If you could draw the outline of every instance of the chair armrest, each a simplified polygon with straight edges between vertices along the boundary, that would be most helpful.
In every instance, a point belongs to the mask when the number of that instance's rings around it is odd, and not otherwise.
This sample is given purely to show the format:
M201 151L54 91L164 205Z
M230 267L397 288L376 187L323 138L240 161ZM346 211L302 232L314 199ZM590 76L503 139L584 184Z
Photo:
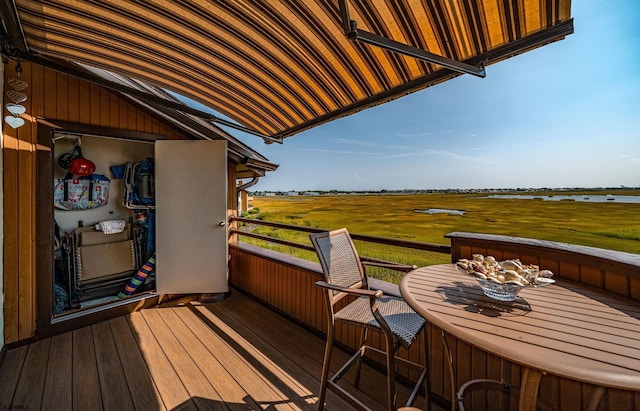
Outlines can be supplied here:
M380 290L374 290L354 288L343 287L335 285L330 284L324 281L316 281L315 285L323 288L345 293L354 295L359 296L363 296L376 298L380 298L385 294Z
M377 267L386 268L402 272L408 272L416 269L419 267L416 265L406 265L391 263L386 263L370 261L364 261L364 260L360 262L364 266L370 266Z

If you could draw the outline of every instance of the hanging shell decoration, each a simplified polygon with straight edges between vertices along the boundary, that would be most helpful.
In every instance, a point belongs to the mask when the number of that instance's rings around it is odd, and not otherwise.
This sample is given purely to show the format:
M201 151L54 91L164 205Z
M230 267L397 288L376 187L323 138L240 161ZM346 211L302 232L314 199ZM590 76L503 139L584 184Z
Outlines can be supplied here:
M484 256L480 254L474 254L471 260L467 259L459 259L455 265L458 269L479 279L486 280L498 284L511 284L523 287L528 286L539 286L548 285L556 281L550 278L554 275L550 270L539 270L539 266L532 264L523 264L520 260L516 259L507 260L499 262L492 256Z

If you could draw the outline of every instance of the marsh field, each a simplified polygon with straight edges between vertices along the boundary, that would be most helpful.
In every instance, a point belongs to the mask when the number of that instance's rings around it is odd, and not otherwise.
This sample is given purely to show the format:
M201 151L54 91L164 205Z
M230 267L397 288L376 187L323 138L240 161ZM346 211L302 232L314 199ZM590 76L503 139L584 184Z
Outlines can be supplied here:
M313 228L330 229L345 227L352 233L449 245L445 234L456 231L505 235L561 242L640 254L640 204L605 202L548 201L521 199L487 198L487 193L463 194L437 194L392 194L254 197L252 217L268 221ZM407 250L367 243L355 243L361 255L407 264L426 265L450 262L450 255L414 250ZM246 227L254 232L301 243L310 244L306 233L260 226ZM627 190L617 189L609 191L512 193L517 194L534 194L538 196L579 194L586 197L590 195L640 195L640 190ZM243 237L242 241L253 243L310 260L315 260L314 253ZM433 213L415 210L441 209L464 211L465 214ZM397 283L397 277L389 273L380 272L372 275Z

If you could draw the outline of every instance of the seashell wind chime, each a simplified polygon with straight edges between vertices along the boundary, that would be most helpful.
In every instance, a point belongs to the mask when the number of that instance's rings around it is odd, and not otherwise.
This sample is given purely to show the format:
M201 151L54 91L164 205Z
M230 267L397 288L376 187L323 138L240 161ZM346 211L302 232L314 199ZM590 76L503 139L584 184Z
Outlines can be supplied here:
M17 78L12 78L8 80L8 84L13 88L7 91L7 96L12 102L6 104L5 107L10 114L4 117L4 122L14 129L17 129L25 124L25 120L20 116L26 112L26 108L21 103L27 100L27 96L23 91L28 87L28 83L19 78L22 71L22 69L19 61L16 66L16 70Z

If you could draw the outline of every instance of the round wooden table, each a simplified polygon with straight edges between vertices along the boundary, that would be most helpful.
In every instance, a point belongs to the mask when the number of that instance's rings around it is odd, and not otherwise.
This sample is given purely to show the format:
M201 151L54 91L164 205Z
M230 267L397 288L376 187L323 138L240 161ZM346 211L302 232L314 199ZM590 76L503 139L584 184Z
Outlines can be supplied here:
M634 391L640 391L640 305L617 296L571 282L560 281L547 287L523 289L514 302L497 301L485 296L475 278L458 271L452 263L420 268L407 273L401 281L400 290L403 297L411 307L428 321L444 331L482 350L521 365L523 369L520 386L519 410L534 410L538 393L538 385L544 373L605 387ZM604 394L602 388L597 395Z

